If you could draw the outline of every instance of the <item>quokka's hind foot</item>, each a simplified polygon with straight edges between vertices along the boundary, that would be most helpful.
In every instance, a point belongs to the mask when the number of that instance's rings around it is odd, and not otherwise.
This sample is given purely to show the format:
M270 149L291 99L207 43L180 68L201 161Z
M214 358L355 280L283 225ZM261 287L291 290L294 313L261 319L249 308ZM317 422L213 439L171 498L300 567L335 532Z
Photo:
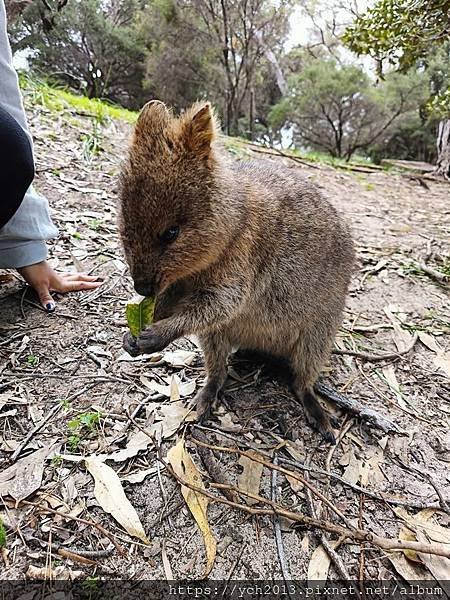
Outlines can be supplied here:
M313 392L309 389L304 390L301 386L294 386L293 390L296 396L301 402L304 408L306 419L310 426L321 434L325 442L335 445L336 441L331 422L330 417L326 411L322 407Z
M322 407L317 399L311 391L307 390L303 395L302 400L307 420L311 427L312 427L318 431L326 442L334 445L336 442L335 436L333 431L329 416Z
M197 422L202 423L208 421L211 417L213 412L218 406L219 402L218 395L218 391L216 386L209 386L207 383L196 395L192 401L192 406L195 407L197 414Z

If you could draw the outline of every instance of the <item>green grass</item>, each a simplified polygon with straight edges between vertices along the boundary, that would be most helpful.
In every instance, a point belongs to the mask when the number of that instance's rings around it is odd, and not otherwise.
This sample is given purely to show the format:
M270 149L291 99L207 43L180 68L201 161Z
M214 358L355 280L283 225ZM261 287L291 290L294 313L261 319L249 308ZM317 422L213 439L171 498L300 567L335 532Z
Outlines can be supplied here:
M105 123L109 119L125 121L132 124L137 120L138 113L112 104L106 101L98 99L91 99L84 96L78 95L54 84L34 76L30 77L28 74L20 73L20 85L24 95L30 97L33 103L44 107L53 112L62 112L66 110L72 111L74 110L81 115L93 117L101 124Z

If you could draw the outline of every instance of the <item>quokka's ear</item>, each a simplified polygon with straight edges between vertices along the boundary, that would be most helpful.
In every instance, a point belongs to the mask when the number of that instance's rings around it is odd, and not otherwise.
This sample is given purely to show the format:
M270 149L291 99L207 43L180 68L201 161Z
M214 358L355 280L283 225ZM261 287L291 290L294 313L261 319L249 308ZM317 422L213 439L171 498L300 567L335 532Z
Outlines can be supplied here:
M135 128L136 135L157 135L163 132L168 127L171 117L169 110L163 102L156 100L151 100L145 104L140 113Z
M190 109L183 118L184 122L183 133L183 140L186 147L200 157L206 158L210 155L212 143L216 136L218 127L215 115L211 105L208 103L204 105L196 104Z

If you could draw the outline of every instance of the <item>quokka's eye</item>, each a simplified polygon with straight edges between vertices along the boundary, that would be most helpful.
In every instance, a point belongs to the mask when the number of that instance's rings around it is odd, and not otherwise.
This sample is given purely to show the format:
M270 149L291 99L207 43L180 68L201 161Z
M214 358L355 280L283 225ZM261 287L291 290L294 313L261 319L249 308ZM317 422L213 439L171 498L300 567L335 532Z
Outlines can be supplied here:
M159 236L159 238L161 242L166 244L174 242L177 238L179 234L180 230L179 226L171 226Z

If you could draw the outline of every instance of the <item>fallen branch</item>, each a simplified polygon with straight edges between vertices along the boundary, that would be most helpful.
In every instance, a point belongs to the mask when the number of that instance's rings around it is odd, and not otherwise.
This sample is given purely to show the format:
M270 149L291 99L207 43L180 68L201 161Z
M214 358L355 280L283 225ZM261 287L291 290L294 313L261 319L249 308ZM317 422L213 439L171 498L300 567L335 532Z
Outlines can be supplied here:
M279 515L298 523L323 530L353 541L371 543L384 550L390 551L397 550L412 550L416 552L435 555L450 558L450 550L447 545L440 543L427 543L385 538L368 531L355 528L351 529L331 522L327 520L315 519L306 515L291 511L279 504L261 496L240 490L233 486L227 486L229 490L255 500L260 503L267 505L271 508L258 508L231 501L225 498L216 495L183 479L176 474L170 465L163 460L159 453L158 459L172 476L179 484L207 497L212 501L227 505L252 515L267 516ZM217 484L213 487L223 488L223 484Z
M314 387L315 391L341 408L354 415L368 422L373 426L387 433L392 432L405 435L405 432L398 427L394 422L370 408L366 407L356 400L340 394L332 388L322 383L318 382Z

